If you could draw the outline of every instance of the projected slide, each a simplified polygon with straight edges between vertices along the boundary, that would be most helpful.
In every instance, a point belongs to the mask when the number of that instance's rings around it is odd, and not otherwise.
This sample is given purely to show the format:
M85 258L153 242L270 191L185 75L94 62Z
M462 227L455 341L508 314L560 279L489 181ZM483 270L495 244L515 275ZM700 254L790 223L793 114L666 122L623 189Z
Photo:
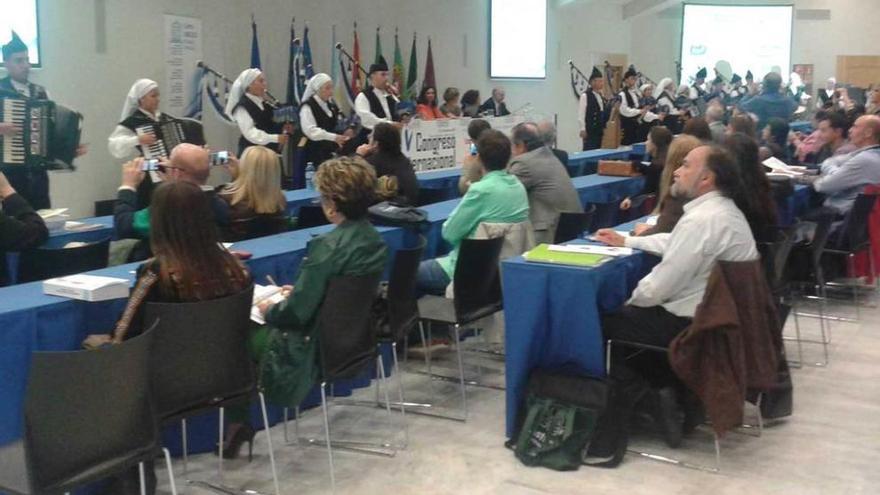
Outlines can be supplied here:
M490 51L490 78L546 78L546 38L547 0L491 0Z
M11 31L14 29L28 47L30 62L36 66L41 63L38 43L37 8L37 0L0 0L0 44L6 44L11 38ZM0 54L0 61L2 61L2 54Z
M744 77L747 70L751 70L758 82L767 73L774 69L780 71L786 81L790 71L792 22L793 10L792 6L722 6L685 4L681 47L682 81L687 82L702 67L707 67L710 79L714 78L713 69L719 61L728 62L732 72Z

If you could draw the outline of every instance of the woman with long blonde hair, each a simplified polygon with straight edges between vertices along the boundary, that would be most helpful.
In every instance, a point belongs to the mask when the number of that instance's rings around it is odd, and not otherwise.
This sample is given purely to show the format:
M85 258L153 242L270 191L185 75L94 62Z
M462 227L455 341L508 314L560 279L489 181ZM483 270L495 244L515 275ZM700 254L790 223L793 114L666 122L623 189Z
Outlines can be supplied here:
M224 240L234 241L257 236L274 234L285 230L286 199L281 189L281 167L277 154L267 147L261 146L253 146L246 148L238 165L238 176L220 192L220 197L230 204L230 228L224 234ZM250 232L258 218L262 224L256 233ZM278 220L270 222L270 226L265 225L266 220Z
M635 234L642 236L658 233L670 233L683 213L684 200L671 195L670 190L674 178L673 174L681 165L689 152L702 145L701 140L693 136L683 134L674 138L669 146L664 167L659 184L659 201L654 213L659 215L656 225L638 224L634 229Z

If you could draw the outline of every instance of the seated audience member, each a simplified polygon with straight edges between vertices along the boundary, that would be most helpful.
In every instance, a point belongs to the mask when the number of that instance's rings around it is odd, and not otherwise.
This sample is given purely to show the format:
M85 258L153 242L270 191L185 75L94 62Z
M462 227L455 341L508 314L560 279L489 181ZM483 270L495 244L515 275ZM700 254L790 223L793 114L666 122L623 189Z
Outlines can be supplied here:
M821 135L821 139L824 144L817 154L815 163L820 167L829 158L849 153L856 150L856 147L847 141L850 124L846 117L841 112L833 111L825 114L822 118L818 120L818 131Z
M791 133L789 139L791 144L794 148L794 156L796 163L803 164L816 163L817 156L824 145L823 135L820 129L820 122L826 118L827 114L823 109L816 112L812 120L812 127L813 131L808 135L804 135L799 131Z
M420 265L417 277L417 289L423 293L443 295L447 286L452 280L458 255L459 246L462 240L471 236L482 222L503 223L518 223L526 221L529 217L529 201L525 188L516 177L507 173L506 169L511 156L511 142L504 134L496 130L489 129L484 131L477 142L477 161L484 170L483 178L471 185L459 203L444 223L442 229L442 236L453 248L448 256L436 259L423 261Z
M664 126L656 126L651 128L646 141L646 151L650 159L650 164L646 167L641 168L645 178L645 183L641 194L656 194L659 189L660 180L664 170L669 147L673 140L673 136L669 129ZM621 210L628 210L631 206L631 198L628 197L623 200L619 206Z
M772 156L786 163L790 162L790 156L788 151L789 135L790 128L787 122L781 119L773 117L769 119L766 126L762 129L762 144L760 152L760 157L762 161Z
M695 117L688 120L683 127L682 134L693 136L707 143L712 141L712 134L709 125L703 117Z
M755 243L746 219L732 198L737 196L742 186L734 160L724 149L716 145L697 147L688 154L682 166L676 171L672 190L674 195L688 199L684 214L672 233L640 237L624 237L609 229L598 230L596 237L607 245L631 247L660 255L662 260L638 285L626 305L616 312L602 317L603 338L666 347L690 324L703 297L709 276L717 261L749 261L759 258ZM670 381L660 378L666 369L661 363L648 368L636 367L626 354L612 354L612 377L629 406L634 405L649 392L659 405L657 409L667 442L674 447L680 442L682 426L677 398ZM613 455L613 452L594 452L596 456Z
M865 116L859 118L849 132L851 144L856 147L856 151L832 157L822 163L820 176L800 176L796 181L811 184L814 189L826 196L823 206L826 210L835 213L840 220L850 211L857 196L866 186L880 184L880 116ZM812 214L806 214L805 219L811 218Z
M528 122L516 125L512 131L513 157L507 171L518 178L527 191L529 206L529 217L535 232L535 242L540 243L552 243L559 218L559 214L564 212L577 213L583 211L583 206L567 171L542 140L534 123Z
M757 139L756 123L752 117L745 113L740 112L735 114L728 124L727 134L742 133L753 139Z
M723 121L724 117L724 108L719 104L710 104L707 109L705 117L709 127L713 144L722 144L726 133L726 127Z
M771 190L771 185L759 160L759 152L757 143L746 135L737 133L727 137L723 146L734 156L743 185L740 196L733 199L745 216L750 227L754 238L759 242L773 242L775 238L774 231L778 221L777 205Z
M462 107L459 101L460 99L460 93L457 87L447 87L443 94L444 103L440 105L440 112L447 118L457 118L462 116Z
M424 120L432 120L445 118L438 106L437 101L436 88L429 86L424 86L418 96L416 110L418 117Z
M480 180L484 169L476 158L476 144L483 131L491 129L490 123L483 119L474 119L469 123L467 131L471 144L471 150L468 156L463 160L462 173L459 182L459 190L462 196L466 193L471 184Z
M229 223L223 231L223 240L233 242L255 236L273 235L287 230L286 200L280 186L281 180L281 167L277 154L263 146L256 145L246 148L236 167L238 173L235 180L220 190L219 197L229 204ZM249 223L257 221L264 223L257 233Z
M463 116L468 117L478 117L480 113L480 95L478 91L472 89L466 91L461 98L461 104Z
M167 161L161 165L163 170L158 173L164 182L185 181L200 187L209 196L214 222L222 228L229 224L229 205L217 196L212 188L206 185L210 172L209 153L205 148L185 143L177 146ZM116 204L114 208L114 229L118 239L130 238L143 239L148 238L151 225L150 218L150 208L141 209L137 201L137 187L144 178L145 174L142 170L143 158L138 158L123 165L122 184L119 188ZM234 157L229 161L235 161Z
M187 181L168 181L157 187L152 196L150 222L150 243L154 256L138 267L136 283L125 309L111 334L91 334L83 343L85 347L91 348L119 342L137 335L144 330L143 302L191 302L217 299L238 293L251 285L251 278L246 269L237 259L220 245L215 225L204 220L212 215L210 201L197 185ZM115 479L112 484L111 493L138 493L139 475L137 466ZM155 493L155 473L150 462L147 469L148 493Z
M497 87L492 90L492 96L483 103L478 109L478 113L493 117L505 116L510 114L504 101L505 99L505 89Z
M318 315L324 302L329 282L336 276L362 276L379 274L384 270L387 259L387 247L376 230L367 219L367 209L373 201L377 181L374 169L359 157L343 157L328 160L319 166L314 179L324 213L335 229L311 240L294 285L283 288L286 299L274 305L267 301L259 305L259 309L265 316L267 326L260 327L251 334L248 347L254 359L262 368L261 376L264 380L276 369L291 370L294 366L299 371L293 376L273 377L273 382L283 380L286 384L285 390L275 392L284 396L268 396L271 403L297 405L304 399L320 375L318 351L319 334ZM247 406L229 408L229 423L223 449L223 458L235 458L244 442L251 442L255 433L250 425ZM295 339L297 352L291 352L291 339ZM284 352L276 352L282 346ZM277 360L290 359L284 363Z
M412 163L401 151L401 131L389 124L378 124L374 129L369 144L361 145L356 153L364 158L373 167L378 178L389 176L396 178L397 190L394 198L409 205L416 205L418 200L419 184Z
M658 189L659 193L657 206L654 213L658 215L656 225L638 224L633 228L636 235L645 236L661 233L670 233L684 213L683 207L687 199L674 195L671 187L673 183L674 174L683 163L686 156L693 150L702 145L701 141L694 136L686 135L680 135L673 139L668 150Z
M771 118L779 118L786 122L790 121L798 105L796 101L781 91L782 79L778 73L770 72L764 78L761 94L743 99L739 109L757 116L757 129L762 130L767 124Z
M563 166L568 167L569 156L566 151L556 148L557 140L557 130L555 125L550 120L543 120L536 125L541 139L547 148L551 150L552 152L563 165Z
M3 205L0 209L0 287L8 284L6 251L18 251L33 248L45 242L48 236L48 230L42 218L33 209L23 197L13 188L4 174L0 171L0 201Z
M870 90L868 96L868 103L866 107L866 112L871 115L880 116L880 86L874 85L873 89Z

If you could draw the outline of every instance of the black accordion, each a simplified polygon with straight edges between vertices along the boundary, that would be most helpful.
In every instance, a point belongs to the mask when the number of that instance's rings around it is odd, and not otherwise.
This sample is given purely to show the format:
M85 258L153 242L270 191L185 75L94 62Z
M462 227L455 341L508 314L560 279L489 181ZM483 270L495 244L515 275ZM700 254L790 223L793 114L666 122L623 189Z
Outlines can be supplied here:
M78 112L48 100L32 100L14 97L0 97L0 121L13 124L22 131L10 136L0 136L0 170L9 170L26 167L54 170L65 169L72 170L74 161L80 142L83 117Z
M175 147L180 144L187 143L202 146L206 144L201 122L190 119L180 119L163 115L161 121L136 126L135 132L139 136L152 133L157 139L152 145L142 145L141 148L144 158L149 159L168 158Z

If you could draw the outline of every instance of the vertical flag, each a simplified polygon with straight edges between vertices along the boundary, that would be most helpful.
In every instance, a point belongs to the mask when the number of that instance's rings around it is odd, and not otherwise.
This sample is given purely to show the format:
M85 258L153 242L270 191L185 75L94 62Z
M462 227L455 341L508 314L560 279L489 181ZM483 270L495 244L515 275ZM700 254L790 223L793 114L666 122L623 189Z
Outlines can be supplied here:
M417 81L418 75L416 37L416 33L414 33L411 51L406 87L403 95L403 99L408 100L413 100L418 96Z
M305 86L304 82L305 72L303 54L302 41L296 38L293 43L294 47L294 77L293 81L294 91L294 103L299 106L302 102L302 97L304 93Z
M257 27L254 17L252 13L252 32L251 55L251 59L250 68L261 68L259 48L257 34Z
M313 65L312 56L309 39L309 29L307 24L304 30L304 36L302 48L303 54L303 60L305 80L311 79L315 73Z
M358 67L360 60L360 49L357 28L357 24L355 21L354 26L354 31L353 54L354 62L351 67L351 92L356 95L360 92L363 86L363 82L360 76L360 71Z
M428 41L428 47L426 60L425 73L422 85L422 87L432 87L437 89L436 85L435 74L432 51L431 40L429 36Z
M332 51L330 75L334 83L334 98L341 112L345 114L350 113L353 106L353 100L350 96L345 74L345 65L342 61L337 47L336 26L332 25Z
M380 27L377 27L376 31L376 35L375 54L374 63L378 64L382 56L382 51L380 33Z
M392 84L400 91L405 89L404 85L403 74L404 69L403 66L402 54L400 49L397 31L395 29L394 44L394 56L392 72Z
M286 104L294 104L296 99L295 90L296 86L297 76L295 69L296 48L294 43L295 39L295 17L291 19L290 30L289 52L288 75L288 80L286 96Z

